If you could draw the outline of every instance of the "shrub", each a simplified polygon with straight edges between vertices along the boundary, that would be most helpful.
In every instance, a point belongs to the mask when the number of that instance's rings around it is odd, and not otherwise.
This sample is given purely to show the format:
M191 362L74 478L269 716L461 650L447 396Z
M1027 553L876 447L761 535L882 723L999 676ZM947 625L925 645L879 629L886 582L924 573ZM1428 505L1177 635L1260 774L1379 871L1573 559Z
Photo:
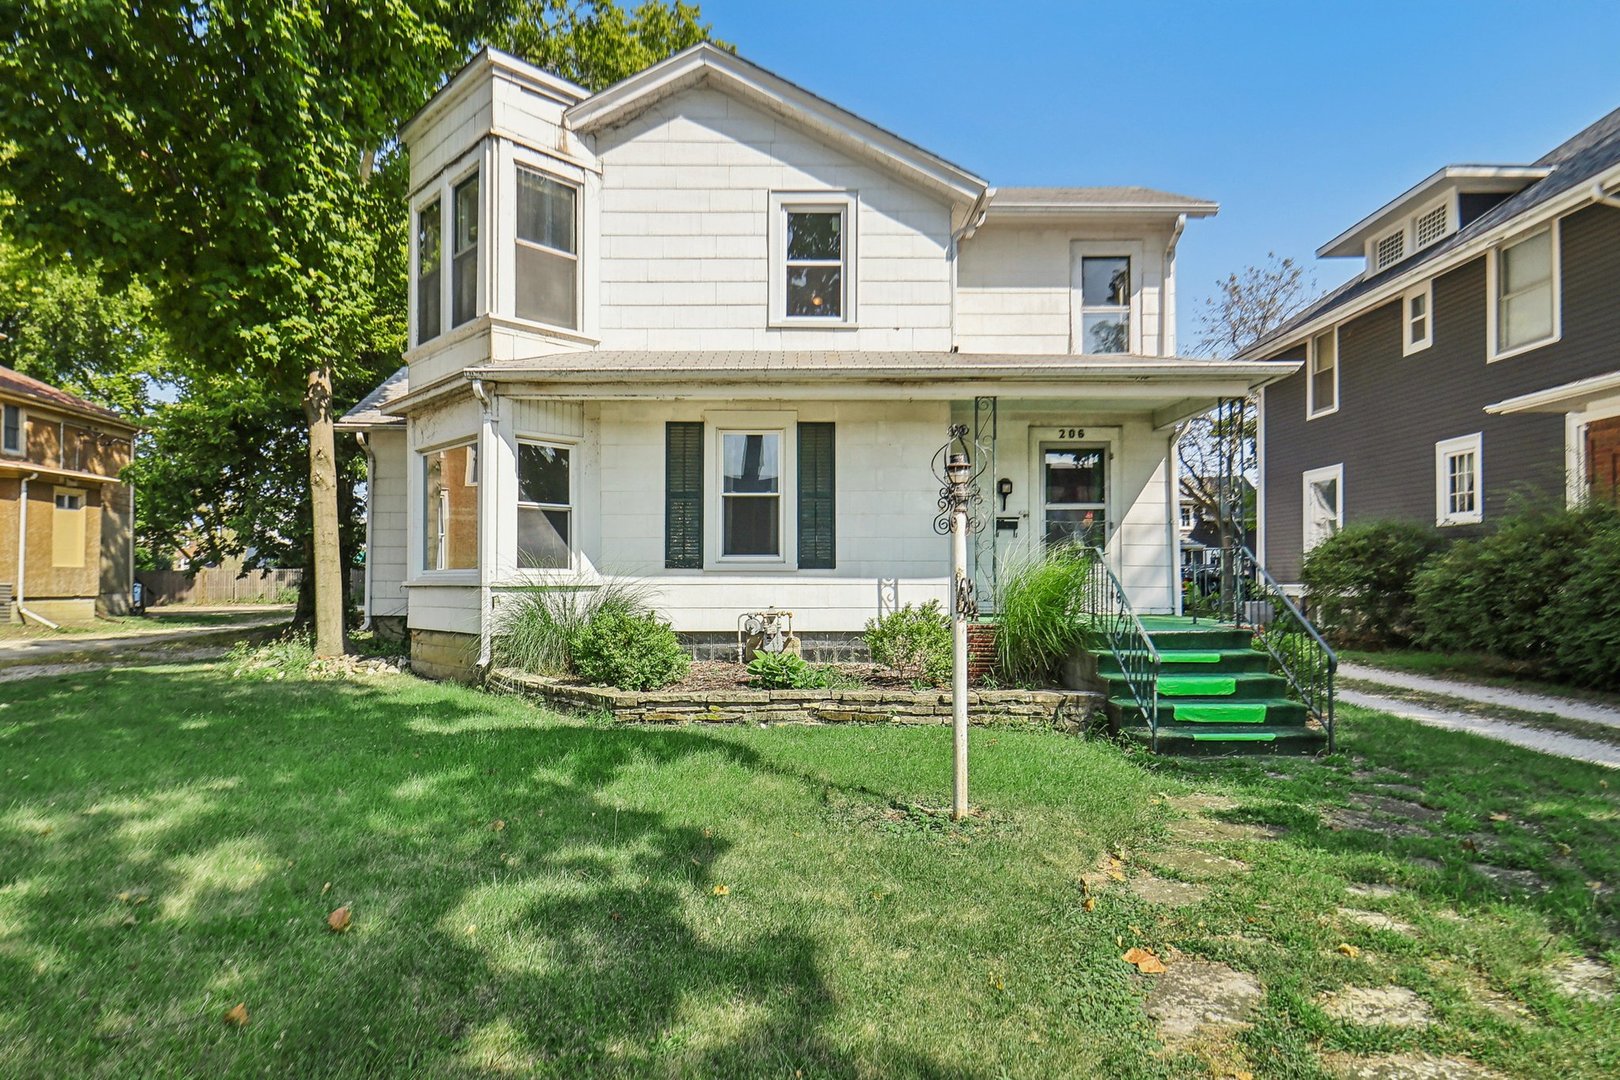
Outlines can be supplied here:
M1414 590L1420 642L1427 648L1447 652L1487 652L1506 659L1545 665L1552 656L1554 621L1546 609L1580 554L1612 528L1617 513L1611 508L1592 506L1571 509L1533 510L1508 516L1494 533L1480 539L1459 541L1434 559L1415 577Z
M314 659L311 637L305 632L291 631L269 642L258 643L242 641L233 645L224 658L226 667L232 677L264 681L306 676Z
M1375 647L1396 647L1410 643L1415 636L1413 578L1443 544L1435 530L1406 522L1370 522L1351 525L1318 544L1305 557L1301 577L1309 592L1313 620L1324 633L1339 641Z
M509 667L544 675L568 675L576 672L573 656L574 642L581 630L599 614L610 611L633 615L647 610L648 591L638 583L610 581L591 589L538 587L523 589L502 597L492 641L493 660L497 667Z
M1012 558L1001 576L997 641L998 664L1002 678L1021 684L1051 680L1059 663L1083 640L1086 631L1085 598L1093 557L1088 549L1075 545L1062 545Z
M937 599L920 606L908 604L866 624L864 639L874 662L904 677L940 685L949 679L952 665L951 626Z
M747 668L752 685L762 689L821 689L831 687L837 679L836 671L829 666L809 663L796 653L756 653Z
M1545 631L1550 643L1549 667L1552 673L1577 685L1620 690L1620 514L1597 526L1585 547L1571 554L1563 580L1543 610Z
M596 612L573 637L571 653L574 670L585 680L626 690L651 690L677 682L690 670L691 658L680 645L672 628L649 613L634 613L616 608L607 608Z

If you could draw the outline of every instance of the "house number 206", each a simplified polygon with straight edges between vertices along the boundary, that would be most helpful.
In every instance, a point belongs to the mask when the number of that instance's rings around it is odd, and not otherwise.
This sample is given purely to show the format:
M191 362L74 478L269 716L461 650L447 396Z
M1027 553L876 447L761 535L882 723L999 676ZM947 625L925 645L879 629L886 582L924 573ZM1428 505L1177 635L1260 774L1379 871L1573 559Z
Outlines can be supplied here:
M1068 439L1082 439L1086 437L1085 429L1081 428L1059 428L1057 434L1057 438Z

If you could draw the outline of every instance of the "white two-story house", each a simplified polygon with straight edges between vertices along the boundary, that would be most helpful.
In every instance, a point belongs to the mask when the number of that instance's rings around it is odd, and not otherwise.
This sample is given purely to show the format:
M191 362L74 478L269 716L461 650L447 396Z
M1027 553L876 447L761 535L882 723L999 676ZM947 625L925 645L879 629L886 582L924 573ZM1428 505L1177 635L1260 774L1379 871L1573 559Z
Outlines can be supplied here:
M977 443L987 526L972 544L980 600L993 607L996 567L1014 547L1081 535L1102 547L1141 612L1175 612L1180 599L1172 437L1178 420L1295 370L1296 362L1220 362L1175 354L1175 254L1187 220L1215 214L1215 203L1141 188L992 188L985 180L731 53L700 44L595 95L501 52L483 51L407 124L412 212L410 347L403 368L343 419L365 441L370 463L367 617L405 623L419 671L456 675L485 660L504 596L517 587L589 588L613 576L637 577L654 589L659 610L696 648L734 641L740 614L788 609L808 652L850 642L869 618L894 605L948 597L948 543L934 531L939 486L929 468L952 423L968 424Z

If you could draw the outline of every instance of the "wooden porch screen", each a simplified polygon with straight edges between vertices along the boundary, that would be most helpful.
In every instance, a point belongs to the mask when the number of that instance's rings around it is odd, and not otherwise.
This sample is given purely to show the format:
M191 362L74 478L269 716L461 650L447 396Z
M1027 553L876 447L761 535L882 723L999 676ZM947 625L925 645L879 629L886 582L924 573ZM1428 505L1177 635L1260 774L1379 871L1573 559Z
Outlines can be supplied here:
M666 422L666 568L702 569L704 561L704 485L703 472L704 424L700 422Z
M798 520L798 568L803 569L833 569L836 561L835 498L835 424L826 422L802 423L797 424Z

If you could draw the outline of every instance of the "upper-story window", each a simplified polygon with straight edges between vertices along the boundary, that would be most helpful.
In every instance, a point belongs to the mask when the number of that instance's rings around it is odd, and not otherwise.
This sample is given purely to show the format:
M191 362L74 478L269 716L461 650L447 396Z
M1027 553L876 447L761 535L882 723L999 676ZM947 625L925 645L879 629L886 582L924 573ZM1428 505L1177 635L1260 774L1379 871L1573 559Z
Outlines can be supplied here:
M1407 292L1402 298L1403 320L1403 355L1409 355L1429 347L1433 341L1433 296L1431 280Z
M1338 408L1339 370L1337 350L1338 338L1336 329L1331 329L1313 337L1309 346L1307 390L1307 418L1314 418L1336 412Z
M1496 249L1488 265L1490 282L1489 329L1490 359L1497 359L1552 342L1559 338L1558 302L1559 285L1557 239L1554 228L1550 227Z
M20 456L24 453L23 438L23 421L20 407L13 404L5 404L0 410L3 414L0 418L0 452L10 455Z
M1131 283L1131 259L1125 255L1106 255L1102 256L1083 256L1081 260L1081 351L1090 354L1124 353L1130 351Z
M529 167L519 166L516 171L517 185L515 269L516 283L515 314L521 318L569 329L578 329L578 286L579 268L577 208L578 190Z
M417 344L422 343L438 335L442 328L441 315L442 217L440 200L435 199L418 212L417 245Z
M1401 262L1410 254L1415 253L1441 240L1453 230L1453 214L1450 200L1442 200L1407 217L1396 227L1368 241L1367 252L1369 271L1375 273Z
M471 320L477 312L479 217L479 178L476 172L455 186L452 196L453 213L451 266L452 292L451 303L453 327Z
M818 195L773 194L771 240L772 322L781 325L850 325L854 324L855 204L853 195L842 193Z

